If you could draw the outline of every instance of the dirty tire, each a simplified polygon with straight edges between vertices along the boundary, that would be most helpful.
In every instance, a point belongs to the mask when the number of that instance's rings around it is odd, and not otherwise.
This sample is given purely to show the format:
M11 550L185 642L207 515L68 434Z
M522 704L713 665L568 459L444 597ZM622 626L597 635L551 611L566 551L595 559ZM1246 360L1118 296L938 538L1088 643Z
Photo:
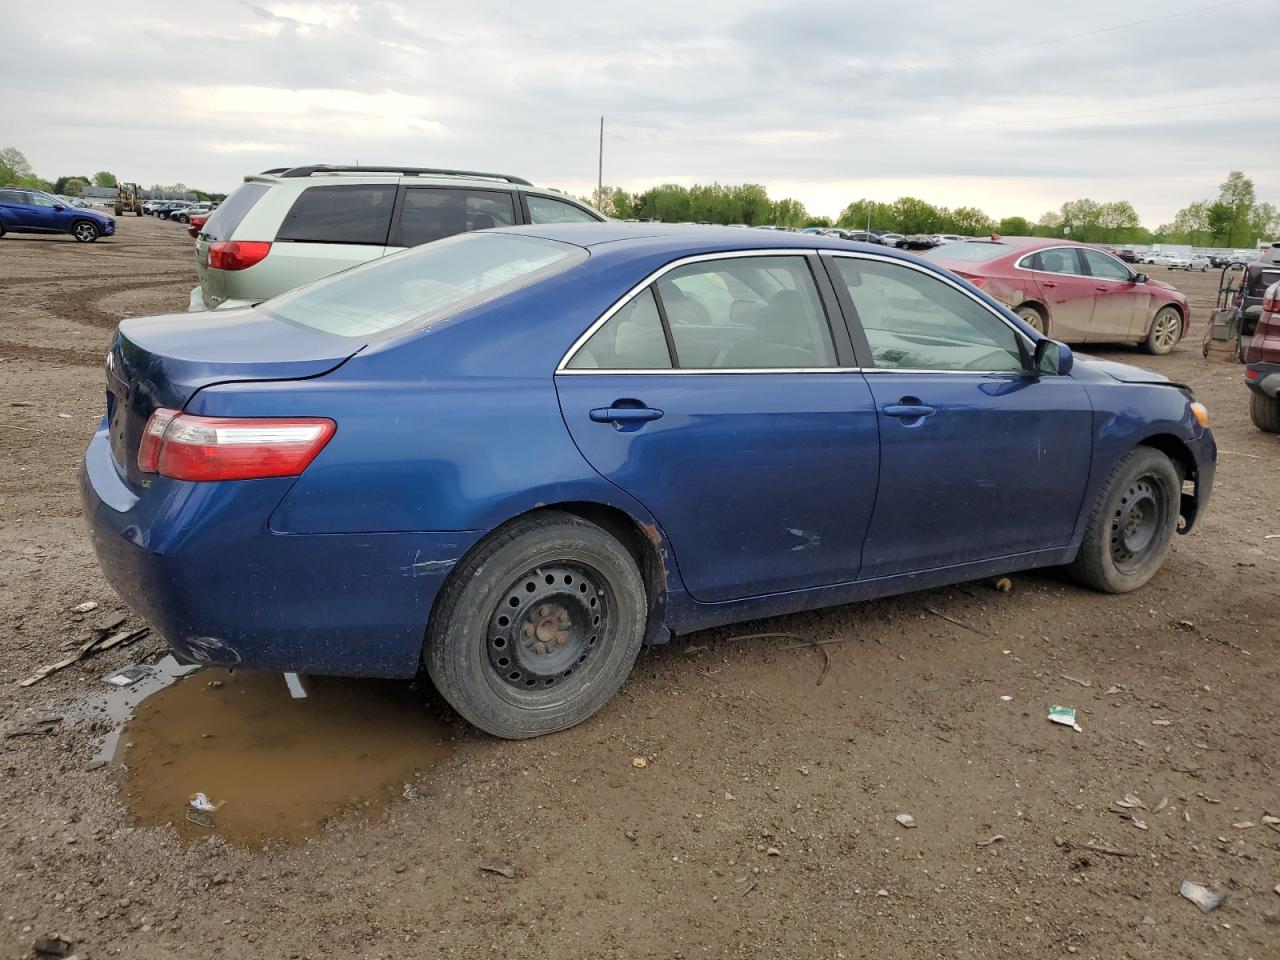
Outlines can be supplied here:
M1182 324L1182 316L1176 307L1164 306L1155 314L1147 335L1142 344L1146 351L1154 355L1165 355L1171 352L1181 338Z
M423 657L429 675L442 696L471 724L497 737L521 739L562 730L583 721L600 709L619 690L635 662L645 631L647 600L643 580L633 557L617 540L595 525L567 513L549 511L517 521L481 545L456 568L442 590L429 623Z
M0 221L0 238L3 238L5 235L5 229L4 224Z
M95 242L98 238L100 234L99 228L92 221L86 220L79 220L74 222L71 228L71 233L78 242L88 243Z
M1120 593L1132 591L1147 583L1161 566L1177 526L1180 509L1182 480L1180 472L1167 455L1153 448L1138 446L1115 466L1090 510L1080 551L1069 569L1078 581L1101 592Z
M1280 397L1270 397L1260 392L1251 391L1250 408L1250 416L1253 423L1258 429L1272 433L1280 433Z
M1043 315L1039 309L1030 304L1024 304L1016 309L1016 314L1025 322L1042 334L1047 335L1047 323Z

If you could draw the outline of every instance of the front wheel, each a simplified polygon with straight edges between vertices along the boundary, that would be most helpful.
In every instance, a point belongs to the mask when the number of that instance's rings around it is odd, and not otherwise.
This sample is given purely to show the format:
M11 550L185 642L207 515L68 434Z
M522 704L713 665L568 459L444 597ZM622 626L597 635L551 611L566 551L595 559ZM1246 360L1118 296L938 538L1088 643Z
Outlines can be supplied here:
M1149 581L1162 564L1177 526L1180 509L1182 480L1178 470L1168 456L1154 448L1138 447L1116 465L1090 511L1081 548L1070 568L1074 577L1084 584L1102 592L1123 593L1137 589Z
M79 220L72 226L71 233L78 242L87 243L96 241L100 234L98 227L90 221L84 220Z
M1182 316L1174 306L1164 306L1156 313L1143 344L1145 351L1155 355L1164 355L1170 353L1181 337L1182 327Z
M1257 428L1265 432L1280 433L1280 397L1271 397L1253 390L1250 401L1250 416L1253 423Z
M494 736L519 740L568 728L592 716L618 691L632 668L643 639L647 615L646 590L635 560L623 545L599 527L567 513L549 512L522 519L481 545L453 573L439 596L428 627L424 655L427 671L442 696L469 722Z

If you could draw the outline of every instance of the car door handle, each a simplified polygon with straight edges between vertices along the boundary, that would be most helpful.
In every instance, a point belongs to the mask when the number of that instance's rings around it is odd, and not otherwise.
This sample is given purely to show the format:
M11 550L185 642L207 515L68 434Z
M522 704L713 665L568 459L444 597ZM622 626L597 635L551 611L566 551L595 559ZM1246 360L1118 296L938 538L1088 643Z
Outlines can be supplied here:
M1110 288L1104 285L1095 286L1095 290L1102 292L1107 292Z
M1053 288L1057 286L1057 283L1054 281L1046 281L1042 280L1039 285L1046 287Z
M660 419L664 415L663 411L643 406L615 406L596 408L589 411L589 417L594 422L622 424L637 424Z
M883 412L886 416L904 419L915 419L929 416L935 413L935 407L917 403L900 403L883 407Z

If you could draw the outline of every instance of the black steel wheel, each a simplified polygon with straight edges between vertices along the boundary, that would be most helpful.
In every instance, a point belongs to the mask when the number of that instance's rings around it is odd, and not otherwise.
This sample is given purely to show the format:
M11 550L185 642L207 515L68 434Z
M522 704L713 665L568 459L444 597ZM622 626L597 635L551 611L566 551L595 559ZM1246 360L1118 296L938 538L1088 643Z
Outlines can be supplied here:
M640 649L647 617L647 593L636 561L623 545L601 528L567 513L548 511L519 520L485 540L458 565L440 593L429 622L423 657L428 672L442 696L470 723L498 737L518 739L561 730L587 719L604 705L625 680Z
M1182 475L1168 456L1153 448L1139 446L1117 463L1087 516L1084 538L1071 570L1080 581L1098 590L1114 593L1128 592L1144 585L1160 569L1177 526L1181 503Z

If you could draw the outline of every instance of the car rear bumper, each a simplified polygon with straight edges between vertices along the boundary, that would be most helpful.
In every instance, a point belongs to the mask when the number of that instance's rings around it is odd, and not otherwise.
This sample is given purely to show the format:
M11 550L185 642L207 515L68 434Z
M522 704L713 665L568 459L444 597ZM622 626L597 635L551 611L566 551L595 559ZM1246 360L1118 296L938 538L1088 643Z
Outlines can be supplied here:
M108 582L135 612L147 620L182 658L196 662L259 669L356 676L407 677L418 672L426 623L436 594L460 556L478 539L479 533L404 533L317 535L282 535L269 532L266 518L294 481L290 479L199 484L159 479L140 496L123 483L112 458L105 429L100 429L90 442L81 474L82 501L94 548Z
M202 287L198 286L191 290L189 297L189 303L187 312L203 312L211 310L229 310L252 306L263 301L257 300L227 299L210 307L205 301Z
M1273 398L1280 396L1280 363L1260 362L1249 363L1246 369L1245 382L1249 389Z

